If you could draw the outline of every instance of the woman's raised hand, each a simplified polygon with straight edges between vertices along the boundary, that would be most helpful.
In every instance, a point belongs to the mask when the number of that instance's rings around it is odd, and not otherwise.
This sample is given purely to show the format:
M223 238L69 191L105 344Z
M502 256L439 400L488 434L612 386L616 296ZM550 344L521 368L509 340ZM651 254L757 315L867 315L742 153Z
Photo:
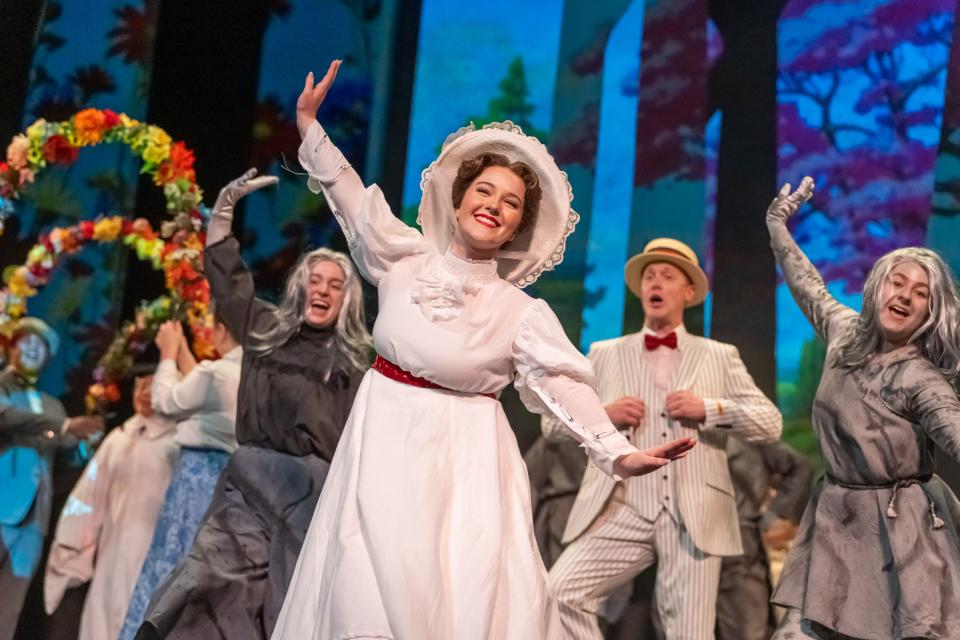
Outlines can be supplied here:
M296 108L296 117L297 125L301 138L305 137L308 129L316 118L317 112L334 81L343 60L335 60L330 63L326 75L315 85L313 71L307 74L303 90L298 98Z
M232 217L234 207L240 199L252 192L268 186L276 185L279 181L276 176L257 176L257 168L251 168L238 178L234 179L221 189L211 211L215 215L226 217Z
M614 462L613 469L614 473L623 478L643 475L653 472L675 460L682 459L697 443L695 438L685 437L660 445L621 456Z
M784 184L780 191L771 203L767 210L766 217L767 224L776 223L786 224L789 217L795 214L800 207L812 197L815 185L812 178L808 176L803 178L797 190L791 193L791 187L789 183Z

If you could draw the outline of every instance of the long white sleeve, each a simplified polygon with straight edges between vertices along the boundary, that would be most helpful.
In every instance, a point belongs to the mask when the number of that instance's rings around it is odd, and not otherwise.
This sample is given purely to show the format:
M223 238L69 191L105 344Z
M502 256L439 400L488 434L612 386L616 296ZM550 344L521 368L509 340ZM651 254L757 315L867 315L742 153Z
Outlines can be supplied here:
M375 285L397 263L404 259L430 250L422 235L394 215L377 185L365 188L360 178L318 123L313 122L299 149L299 162L309 172L308 188L315 193L323 193L346 237L352 258L365 279Z
M514 360L517 371L515 386L528 409L541 414L553 414L566 433L580 443L596 466L609 476L619 479L613 472L613 464L618 457L637 451L610 421L594 388L594 375L588 360L573 347L553 312L543 301L537 300L527 310L514 344Z
M44 605L47 613L52 614L58 607L66 590L83 584L91 580L94 572L103 521L106 516L108 491L111 481L111 470L107 464L111 450L123 435L121 429L106 438L86 467L83 474L71 492L60 516L50 549L44 577Z
M183 418L209 406L217 399L214 388L214 371L208 362L199 363L185 378L180 376L174 360L164 359L158 366L151 389L152 405L155 412L176 419Z
M337 147L333 143L320 124L315 121L310 127L300 146L298 157L301 164L309 172L308 187L314 193L322 192L349 242L353 241L357 231L357 219L360 214L366 189L360 177Z

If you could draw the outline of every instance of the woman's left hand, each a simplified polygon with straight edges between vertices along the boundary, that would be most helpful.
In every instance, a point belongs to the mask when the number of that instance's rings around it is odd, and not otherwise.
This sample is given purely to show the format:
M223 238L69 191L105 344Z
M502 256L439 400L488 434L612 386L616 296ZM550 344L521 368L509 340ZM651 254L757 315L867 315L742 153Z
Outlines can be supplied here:
M786 224L787 220L798 211L800 207L812 197L815 185L812 177L806 176L802 180L796 191L791 193L791 187L789 183L784 184L779 193L769 206L766 213L766 220L768 225L772 223Z
M232 218L235 205L244 197L254 191L277 184L280 180L275 176L257 176L257 168L251 168L238 178L234 179L222 188L211 210L212 214L227 218Z
M660 445L622 456L615 461L613 467L614 474L624 478L644 475L657 470L675 460L682 459L698 443L695 438L685 437Z

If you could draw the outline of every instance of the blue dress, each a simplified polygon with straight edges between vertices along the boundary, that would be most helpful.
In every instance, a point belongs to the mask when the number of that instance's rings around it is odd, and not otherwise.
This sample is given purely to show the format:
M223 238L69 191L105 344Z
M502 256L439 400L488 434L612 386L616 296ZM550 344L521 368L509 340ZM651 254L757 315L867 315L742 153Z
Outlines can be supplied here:
M230 457L229 453L219 450L184 447L164 499L152 540L129 605L119 640L132 640L143 620L154 592L161 583L172 573L174 568L188 552L209 505L219 478Z

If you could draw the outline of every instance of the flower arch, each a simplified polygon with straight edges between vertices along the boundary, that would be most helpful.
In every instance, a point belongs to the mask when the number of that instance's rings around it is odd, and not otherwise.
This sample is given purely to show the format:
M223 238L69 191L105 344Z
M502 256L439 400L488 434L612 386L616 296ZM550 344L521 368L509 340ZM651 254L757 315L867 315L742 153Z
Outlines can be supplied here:
M134 320L123 325L94 372L94 382L87 391L88 408L119 399L118 383L132 366L136 352L146 349L161 321L176 318L186 321L194 337L194 351L199 358L214 358L209 313L209 288L202 271L202 255L205 238L202 209L202 192L197 183L194 169L195 155L183 142L176 142L161 128L112 111L87 108L65 121L50 123L41 118L13 138L7 148L6 161L0 163L0 215L13 213L13 207L40 171L51 166L73 164L81 148L108 143L124 143L142 162L140 173L149 175L157 186L163 189L167 217L158 233L145 218L132 219L121 216L102 216L67 227L55 227L38 238L23 264L8 266L3 273L4 285L0 292L0 326L27 313L27 301L48 283L51 274L63 257L80 251L86 244L119 242L130 247L139 259L149 261L155 269L163 269L168 294L141 306Z

